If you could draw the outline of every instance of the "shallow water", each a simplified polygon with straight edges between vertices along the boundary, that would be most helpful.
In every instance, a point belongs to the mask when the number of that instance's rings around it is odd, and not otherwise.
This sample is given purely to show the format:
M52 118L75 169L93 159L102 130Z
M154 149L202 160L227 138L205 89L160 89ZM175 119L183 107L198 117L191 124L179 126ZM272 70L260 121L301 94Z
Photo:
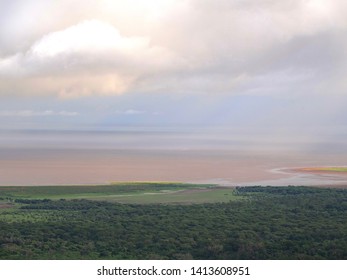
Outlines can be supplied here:
M115 181L172 181L202 183L215 183L223 185L302 185L347 184L347 177L333 174L325 175L288 172L288 168L312 166L346 165L346 155L344 147L331 149L304 149L302 143L294 145L285 142L269 143L263 139L255 141L248 138L242 141L229 135L186 131L175 132L168 131L104 131L100 132L42 131L18 131L2 132L0 140L0 185L35 185L58 184L92 184L107 183Z

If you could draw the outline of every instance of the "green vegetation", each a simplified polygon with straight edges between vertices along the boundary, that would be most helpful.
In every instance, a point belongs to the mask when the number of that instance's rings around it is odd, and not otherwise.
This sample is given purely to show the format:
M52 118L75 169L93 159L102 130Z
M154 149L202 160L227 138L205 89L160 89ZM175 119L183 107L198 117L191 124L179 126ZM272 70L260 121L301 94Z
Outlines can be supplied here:
M233 195L233 189L229 188L222 188L209 184L194 184L172 183L148 183L135 182L131 183L116 183L109 185L95 185L85 186L81 185L69 186L39 186L17 187L0 187L0 197L12 201L16 199L50 199L54 200L61 199L81 199L98 200L114 202L133 203L195 203L223 201L228 201L235 198Z
M298 170L307 171L320 171L337 172L347 172L347 167L304 167L306 168L301 168Z
M107 191L111 197L116 195L115 186L88 186L60 187L0 188L0 259L238 259L347 259L347 190L300 187L249 187L233 189L226 189L208 186L170 184L172 193L162 194L163 190L168 191L168 184L144 184L117 185L124 194L132 194L133 204L104 201ZM215 197L208 203L192 203L181 198L168 201L170 196L175 197L180 191L188 197L190 194ZM154 196L166 198L153 203L153 198L148 201L144 198L142 202L148 204L140 204L137 195L154 191L158 193ZM84 194L88 199L69 199ZM212 202L228 196L227 202ZM59 199L64 194L68 199ZM179 200L185 204L176 204Z
M341 172L347 172L347 167L322 167L324 168L319 168L320 171L326 171Z

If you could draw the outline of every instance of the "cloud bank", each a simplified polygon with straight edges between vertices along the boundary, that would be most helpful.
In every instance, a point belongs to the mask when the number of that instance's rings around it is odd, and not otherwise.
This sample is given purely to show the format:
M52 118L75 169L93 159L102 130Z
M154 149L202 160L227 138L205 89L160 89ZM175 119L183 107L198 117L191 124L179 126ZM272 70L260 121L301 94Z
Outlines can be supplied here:
M344 14L347 4L338 0L247 1L207 0L159 1L155 0L141 1L66 1L58 1L28 0L14 0L3 4L0 23L3 27L0 32L0 95L51 95L66 98L94 95L116 95L128 93L181 93L270 95L321 94L344 94L346 88L344 81L347 40L346 36L347 20Z

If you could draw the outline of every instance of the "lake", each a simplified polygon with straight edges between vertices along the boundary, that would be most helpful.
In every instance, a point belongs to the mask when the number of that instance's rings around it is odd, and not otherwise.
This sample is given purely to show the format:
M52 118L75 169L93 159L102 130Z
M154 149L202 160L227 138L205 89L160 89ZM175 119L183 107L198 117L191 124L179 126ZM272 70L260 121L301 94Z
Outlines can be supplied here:
M8 130L0 132L0 185L36 185L59 184L100 184L119 181L169 181L203 183L214 183L233 186L238 185L296 185L347 184L347 177L342 174L312 174L288 172L288 168L312 166L347 166L347 148L344 142L340 142L298 139L294 141L283 137L272 138L265 135L253 134L248 131L220 129L164 128L119 128L112 130L87 131L41 130Z

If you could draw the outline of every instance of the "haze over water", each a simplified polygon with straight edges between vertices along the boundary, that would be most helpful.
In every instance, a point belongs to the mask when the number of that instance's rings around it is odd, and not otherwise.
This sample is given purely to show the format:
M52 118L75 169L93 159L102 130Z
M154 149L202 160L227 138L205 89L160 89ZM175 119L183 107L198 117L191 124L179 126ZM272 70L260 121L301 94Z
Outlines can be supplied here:
M341 142L329 143L320 141L306 142L298 136L296 141L287 141L285 137L275 139L258 133L243 129L209 128L160 128L128 127L120 129L96 131L28 130L7 130L1 132L0 149L0 185L87 184L106 183L120 181L172 181L202 183L214 183L224 185L298 185L341 184L347 182L347 177L328 176L288 174L280 169L291 167L346 165L347 145Z

